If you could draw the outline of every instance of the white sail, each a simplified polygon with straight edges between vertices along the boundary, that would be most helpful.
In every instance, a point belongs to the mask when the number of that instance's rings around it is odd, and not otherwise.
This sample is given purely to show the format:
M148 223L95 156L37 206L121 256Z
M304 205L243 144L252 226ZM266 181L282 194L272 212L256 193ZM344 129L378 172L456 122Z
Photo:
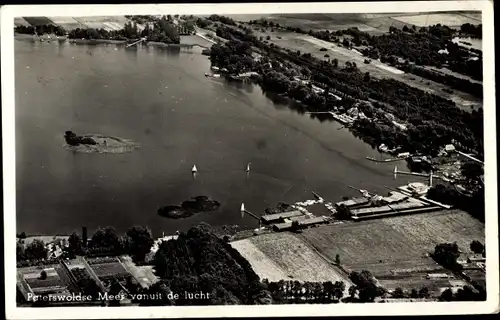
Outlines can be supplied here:
M250 170L250 163L248 163L246 170L246 172L249 172Z
M191 171L194 173L198 172L196 165L194 165Z
M243 202L241 205L241 207L240 211L244 212L245 211L245 207Z

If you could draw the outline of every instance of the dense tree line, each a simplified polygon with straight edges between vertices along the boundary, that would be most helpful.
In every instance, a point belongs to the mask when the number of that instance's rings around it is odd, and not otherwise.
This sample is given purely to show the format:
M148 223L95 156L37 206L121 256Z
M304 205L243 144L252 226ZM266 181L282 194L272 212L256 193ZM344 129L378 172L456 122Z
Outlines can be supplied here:
M462 288L458 289L456 293L455 293L449 288L443 291L438 301L443 301L447 302L452 301L486 301L486 292L484 288L475 288L469 285L467 285Z
M32 261L36 263L41 260L46 260L48 257L48 251L43 241L41 240L35 239L25 247L21 242L16 245L16 261L19 262L28 261Z
M174 302L178 305L239 304L256 304L271 303L271 298L269 293L265 288L247 260L229 244L212 233L207 225L200 225L190 229L185 233L181 233L177 239L162 243L153 261L157 276L163 280L166 287L174 292L201 292L210 293L210 299L192 300L181 298Z
M83 240L79 234L75 232L70 235L68 239L68 247L63 249L63 257L73 258L77 255L92 256L114 256L122 254L130 254L136 263L143 263L153 244L154 240L149 229L137 226L129 229L126 234L120 237L112 227L101 228L95 231L89 242L85 244ZM47 257L48 251L43 241L36 239L26 246L20 243L17 246L17 261L19 265L35 265L44 261L49 264Z
M23 26L23 25L15 27L14 31L15 33L26 34L36 34L40 35L47 34L54 34L57 36L62 36L66 35L66 31L63 27L50 24L49 25L27 26Z
M457 31L438 23L437 25L421 28L417 31L415 25L410 28L405 26L400 30L394 27L390 27L389 34L374 36L355 27L344 30L338 30L332 33L328 30L308 31L294 27L281 27L286 30L310 35L319 39L340 44L348 48L355 46L364 46L361 52L372 59L377 59L423 77L449 85L456 89L475 94L483 91L475 85L468 89L466 80L450 75L445 75L438 77L432 73L422 71L417 68L413 69L408 68L409 62L418 65L432 65L440 68L446 66L456 72L467 75L482 82L482 51L475 49L467 49L452 41ZM461 26L460 31L462 35L471 36L475 38L482 38L482 25L475 26L467 23ZM250 24L258 24L265 27L280 26L264 19L250 21ZM447 54L439 53L441 49L446 49ZM347 40L344 35L352 37L351 41ZM404 58L404 62L399 61L396 57ZM476 59L472 59L475 55Z
M237 23L232 19L228 17L214 14L212 15L211 15L206 19L216 22L220 22L227 25L233 26L237 26Z
M167 20L168 19L164 16L152 23L147 23L142 31L139 30L136 22L128 22L125 24L123 29L110 31L103 29L96 29L90 28L82 29L78 28L70 31L68 35L69 39L93 39L116 40L132 40L144 37L149 41L168 43L172 43L176 44L180 43L180 37L174 24Z
M429 290L429 288L425 287L421 288L420 290L414 289L408 292L409 291L404 291L402 288L398 287L392 292L391 296L394 298L402 299L406 298L421 299L426 299L430 298L431 294Z
M428 191L427 196L429 199L451 205L467 212L479 220L483 222L485 221L485 201L484 186L479 186L470 194L463 194L453 187L437 184L439 185L434 186Z
M341 31L342 33L347 34L353 37L352 43L357 46L364 44L370 46L362 51L363 54L374 59L380 58L382 62L387 62L399 67L403 64L398 62L398 60L392 57L402 57L405 61L420 65L429 65L439 67L447 66L450 70L467 75L477 80L482 81L482 54L478 54L477 59L470 59L474 56L469 49L463 47L451 40L456 35L456 31L446 26L438 24L437 25L420 28L418 32L411 28L405 27L401 30L391 26L389 33L377 36L373 36L366 32L359 31L356 27ZM440 53L440 50L446 50L446 53Z
M470 81L470 80L461 78L427 69L413 65L405 64L399 68L406 72L411 73L430 80L450 86L451 88L465 92L477 97L482 98L483 96L483 85L480 83Z
M337 303L343 299L346 286L343 281L336 281L334 284L332 281L320 282L312 282L308 281L304 282L300 282L296 280L282 280L275 282L270 282L266 279L263 279L263 283L266 285L272 296L274 304L283 304L314 303Z
M460 27L460 31L463 35L467 35L472 37L473 38L477 38L482 39L482 24L476 25L471 24L469 23L465 23Z
M385 143L390 145L401 143L410 151L425 152L432 155L437 154L442 146L453 141L461 149L475 152L481 155L483 151L482 109L476 110L470 113L457 108L454 102L407 85L392 79L376 79L359 71L355 63L350 63L340 68L337 60L325 61L317 59L309 55L282 49L258 39L250 33L221 25L217 31L219 36L233 41L246 43L258 49L265 56L257 63L251 64L249 52L238 58L235 54L235 45L229 45L224 49L215 45L212 60L229 68L232 65L245 65L245 69L253 69L261 74L260 81L264 88L302 101L314 111L329 111L338 106L350 107L357 100L379 101L379 106L383 111L392 113L395 117L407 123L406 141L401 141L403 135L399 134L393 139L394 129L387 126L372 125L368 128L366 121L357 123L354 127L361 128L358 133L365 135L370 132L376 135L372 139L372 144ZM321 95L314 93L306 94L307 87L293 81L293 68L298 75L306 67L311 81L320 84L329 91L342 94L342 103L327 94ZM229 56L233 56L230 61Z

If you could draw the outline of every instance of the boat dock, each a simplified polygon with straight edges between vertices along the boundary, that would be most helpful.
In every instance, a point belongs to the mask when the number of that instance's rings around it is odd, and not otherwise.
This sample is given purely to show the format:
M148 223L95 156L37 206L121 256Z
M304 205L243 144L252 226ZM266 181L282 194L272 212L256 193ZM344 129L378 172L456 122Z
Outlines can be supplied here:
M349 125L353 123L355 120L354 118L347 115L335 113L335 112L330 111L329 113L333 116L334 119L345 125Z

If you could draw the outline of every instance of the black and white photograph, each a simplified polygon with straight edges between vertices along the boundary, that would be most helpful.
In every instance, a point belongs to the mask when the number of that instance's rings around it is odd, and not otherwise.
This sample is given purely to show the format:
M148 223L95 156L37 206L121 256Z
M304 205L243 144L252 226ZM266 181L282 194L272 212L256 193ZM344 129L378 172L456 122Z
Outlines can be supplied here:
M496 134L494 85L493 6L491 1L433 1L423 2L264 4L56 6L2 6L2 89L5 267L7 309L12 318L49 319L59 318L192 316L203 310L210 316L280 315L439 314L496 312L499 306L498 221L496 175Z

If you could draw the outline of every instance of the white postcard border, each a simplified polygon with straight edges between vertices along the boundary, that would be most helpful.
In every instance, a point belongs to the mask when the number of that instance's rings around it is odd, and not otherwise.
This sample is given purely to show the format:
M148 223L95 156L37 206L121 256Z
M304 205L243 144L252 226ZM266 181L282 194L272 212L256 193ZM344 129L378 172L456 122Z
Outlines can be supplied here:
M470 314L499 312L499 302L498 226L496 156L496 134L494 64L494 34L493 1L424 1L390 2L324 3L288 3L230 4L112 5L2 6L1 11L1 37L2 113L4 210L4 225L6 314L8 319L43 319L144 318L215 317L302 316L396 315L405 315ZM485 164L486 206L485 240L488 259L486 263L487 285L487 302L432 302L356 304L304 305L236 306L170 307L127 307L113 308L91 307L24 308L18 308L15 301L16 271L15 239L16 235L15 148L14 35L13 33L14 17L27 16L96 16L146 14L191 14L195 15L226 14L315 13L321 12L338 13L381 13L404 12L460 11L458 10L482 10L483 27L484 119Z

